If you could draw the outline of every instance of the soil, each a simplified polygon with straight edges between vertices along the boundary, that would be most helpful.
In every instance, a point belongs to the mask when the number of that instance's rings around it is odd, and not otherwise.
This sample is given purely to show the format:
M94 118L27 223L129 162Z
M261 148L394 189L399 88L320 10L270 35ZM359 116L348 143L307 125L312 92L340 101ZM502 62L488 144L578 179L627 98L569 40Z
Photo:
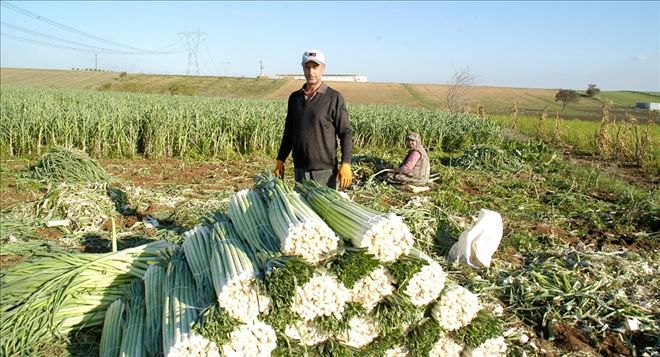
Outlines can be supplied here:
M602 341L598 347L598 351L601 355L608 356L632 356L632 351L623 343L618 335L608 331Z
M3 269L10 266L15 264L25 259L25 257L16 255L0 255L0 269Z
M14 205L34 200L37 197L33 194L35 193L17 190L15 185L10 185L6 186L10 191L4 190L0 191L0 210L8 209Z
M653 175L637 165L633 164L624 164L609 160L590 154L585 154L566 150L562 153L566 157L573 163L582 166L588 166L593 165L613 176L627 183L649 191L656 189L660 183L660 176ZM609 198L601 193L594 192L596 198L607 200Z
M133 226L133 225L142 220L136 215L126 215L122 217L114 217L115 229L125 228L127 229ZM99 229L103 231L110 232L112 231L112 219L108 219L102 223Z
M599 354L589 345L589 338L576 329L564 324L560 322L555 322L554 326L555 332L555 343L559 344L566 350L572 352L582 352L596 357Z
M65 233L61 230L55 227L41 227L43 228L38 228L35 230L35 234L40 237L42 237L48 240L51 240L56 241L65 236Z
M478 195L480 191L478 187L473 185L467 180L461 179L459 182L461 186L462 189L467 193L471 195Z
M591 338L575 328L569 326L560 322L556 322L554 326L555 330L555 337L554 344L562 347L562 349L568 352L578 352L582 355L593 356L632 356L632 351L620 338L618 334L608 331L597 339Z
M252 176L246 176L246 172L257 172L263 170L270 170L273 164L272 159L260 157L250 157L250 163L238 158L232 161L198 162L190 162L178 159L168 158L160 158L156 160L141 159L131 160L126 159L106 160L101 160L101 165L112 175L117 178L132 181L135 185L145 188L150 188L181 185L192 186L193 190L199 193L207 191L230 190L239 190L250 187L254 184Z

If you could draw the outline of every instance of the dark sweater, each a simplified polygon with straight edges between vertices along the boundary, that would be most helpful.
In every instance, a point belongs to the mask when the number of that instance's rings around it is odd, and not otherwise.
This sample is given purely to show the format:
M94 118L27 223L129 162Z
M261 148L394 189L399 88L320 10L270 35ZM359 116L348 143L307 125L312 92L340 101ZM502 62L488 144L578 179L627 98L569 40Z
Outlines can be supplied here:
M339 92L322 83L316 93L306 102L303 89L293 92L289 98L284 131L277 159L285 161L291 151L295 168L307 170L317 170L334 169L337 165L337 137L341 146L341 162L350 164L352 155L352 130L344 100Z

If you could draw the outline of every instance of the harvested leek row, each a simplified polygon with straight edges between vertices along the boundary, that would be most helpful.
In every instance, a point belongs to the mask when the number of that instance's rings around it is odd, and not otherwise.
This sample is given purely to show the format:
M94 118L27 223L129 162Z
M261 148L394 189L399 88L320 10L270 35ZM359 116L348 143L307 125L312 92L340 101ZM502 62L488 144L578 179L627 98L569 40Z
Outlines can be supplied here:
M80 181L85 182L102 182L110 179L110 175L98 163L81 150L67 148L60 146L53 146L48 151L35 166L31 167L33 177L39 179L48 179L65 181L70 182Z
M117 299L111 304L107 310L104 321L100 345L100 350L99 357L113 357L118 355L120 351L122 339L122 324L125 307L124 303L121 299Z
M394 292L393 279L384 267L381 266L373 271L367 276L356 282L351 290L351 297L350 301L360 303L367 311L371 311L384 297L393 293Z
M249 356L260 357L266 357L270 356L272 351L277 347L277 338L275 332L271 326L261 321L256 320L240 326L230 333L230 341L222 346L222 351L224 356L231 357Z
M467 357L481 357L483 356L502 357L506 356L507 347L503 336L498 337L486 340L485 342L476 348L466 347L463 355Z
M429 356L461 356L461 352L464 350L464 345L457 341L448 334L443 334L438 340L432 347L429 353Z
M330 334L326 332L321 328L312 320L307 321L303 320L301 320L288 324L285 328L285 336L297 341L304 346L312 346L324 342L330 338Z
M350 302L358 303L368 311L372 310L379 301L385 296L391 294L394 290L393 284L394 280L383 265L370 254L366 254L364 249L349 247L345 247L343 253L334 260L329 268L337 277L350 291L351 295Z
M414 306L423 306L428 304L437 299L444 288L447 275L443 270L439 263L438 263L422 252L414 248L410 252L410 256L414 256L428 263L421 267L420 271L416 273L406 282L404 290L405 295L409 297Z
M187 264L182 250L178 247L172 254L166 270L165 283L165 289L163 310L162 333L163 352L165 356L181 356L200 349L210 348L210 346L201 344L196 334L192 330L193 323L199 318L200 310L197 305L195 284L190 270Z
M161 339L164 295L165 270L161 265L153 264L147 269L143 278L145 287L145 318L146 320L144 336L146 354L150 356L162 355L162 343Z
M268 214L271 225L280 242L281 251L287 255L299 255L310 264L317 265L336 254L339 239L326 223L305 203L298 193L293 191L278 178L271 176L264 179L257 185L257 189L262 193L268 203Z
M225 220L216 222L213 226L213 234L212 259L210 265L219 306L227 311L229 315L244 323L256 319L259 313L265 311L271 301L264 295L259 293L256 283L256 268L247 252L251 251L247 245L240 241L231 222Z
M126 311L126 318L124 322L120 352L119 356L143 356L145 352L144 347L145 308L144 291L144 285L142 279L136 279L131 284L127 298Z
M228 213L240 237L254 247L256 252L264 254L268 257L270 257L280 250L280 242L270 224L268 216L268 209L265 203L258 193L252 190L243 190L238 192L230 198Z
M377 323L370 318L363 316L357 316L350 319L348 323L348 330L340 333L337 337L338 341L345 345L356 348L361 348L372 342L379 335L380 331Z
M458 329L469 324L477 315L482 308L477 296L472 293L463 287L458 285L453 285L446 288L443 292L439 300L432 308L431 315L436 322L446 330L451 331Z
M185 233L183 245L184 251L197 285L209 286L214 300L218 301L220 307L225 310L234 318L242 322L246 322L256 319L259 313L264 312L270 303L268 297L258 292L256 284L256 276L257 270L253 262L254 246L240 239L237 234L233 224L223 214L216 214L213 221L206 225L199 226ZM208 295L208 289L201 289L204 295Z
M183 240L182 247L197 287L200 293L207 297L215 297L214 291L213 279L210 267L212 258L213 246L215 242L212 238L212 228L208 225L199 225L192 229L187 231L183 235Z
M317 317L333 317L337 319L341 319L344 309L344 305L351 297L350 291L333 276L325 272L317 272L308 282L303 285L296 288L296 292L293 299L291 310L305 320L312 320Z
M142 278L149 265L156 262L159 252L172 245L164 241L157 241L148 244L108 254L88 254L40 253L27 262L5 272L2 279L2 299L0 303L0 335L3 336L0 348L0 355L28 354L54 335L66 336L72 331L85 327L99 326L103 324L106 310L113 302L124 294L124 289L136 278Z
M320 185L314 181L307 180L302 183L296 183L296 190L300 192L316 213L336 232L344 239L350 241L355 247L366 248L368 253L373 255L382 262L393 262L400 256L408 253L413 246L414 240L412 235L402 218L392 213L380 213L350 200L344 197L334 190Z

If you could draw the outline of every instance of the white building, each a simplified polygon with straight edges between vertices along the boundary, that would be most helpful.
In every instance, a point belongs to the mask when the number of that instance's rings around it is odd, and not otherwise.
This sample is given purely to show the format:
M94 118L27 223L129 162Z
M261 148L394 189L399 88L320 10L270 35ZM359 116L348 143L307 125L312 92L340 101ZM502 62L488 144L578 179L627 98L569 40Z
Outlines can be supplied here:
M323 81L330 81L353 82L368 82L367 77L365 76L353 74L323 74ZM304 75L300 74L279 74L271 77L270 78L276 79L284 79L305 80Z
M636 108L643 109L656 110L660 111L660 103L651 103L640 102L636 103Z

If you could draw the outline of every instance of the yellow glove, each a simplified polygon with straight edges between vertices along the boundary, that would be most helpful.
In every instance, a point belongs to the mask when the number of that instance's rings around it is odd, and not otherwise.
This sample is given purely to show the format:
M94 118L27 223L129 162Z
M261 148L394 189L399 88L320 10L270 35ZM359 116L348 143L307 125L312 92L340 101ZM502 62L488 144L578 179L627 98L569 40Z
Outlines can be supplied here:
M340 166L338 174L338 179L340 186L340 188L344 189L346 188L351 184L352 180L352 173L351 169L350 164L344 163Z
M276 165L276 166L273 172L274 176L281 178L279 179L284 179L284 175L285 169L284 162L280 160L277 160Z

